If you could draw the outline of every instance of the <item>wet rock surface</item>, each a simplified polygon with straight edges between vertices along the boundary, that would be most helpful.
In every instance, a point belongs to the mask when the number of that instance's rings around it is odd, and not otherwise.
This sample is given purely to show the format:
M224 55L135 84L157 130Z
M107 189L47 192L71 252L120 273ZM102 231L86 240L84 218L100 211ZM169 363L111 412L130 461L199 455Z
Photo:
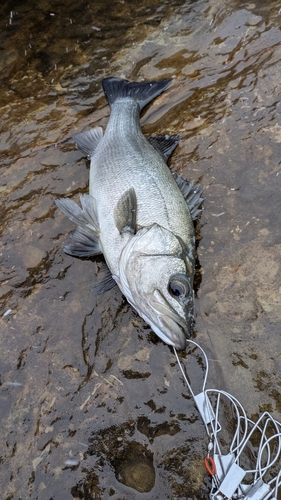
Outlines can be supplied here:
M78 259L65 255L62 249L74 227L57 209L53 200L68 195L76 201L88 188L89 163L76 149L71 137L75 132L97 125L106 126L109 110L101 88L101 79L111 75L138 80L174 76L173 85L145 111L141 121L146 134L180 133L181 140L170 161L171 169L203 185L205 197L204 211L197 225L198 255L195 339L206 351L210 360L209 387L223 388L241 400L250 418L266 410L281 420L280 329L281 322L280 195L281 170L280 75L281 41L279 3L232 1L210 3L203 1L139 2L50 2L41 0L37 4L5 1L1 5L1 166L1 222L0 415L2 438L0 445L0 483L4 500L139 499L207 499L210 483L203 466L207 445L205 430L193 402L184 385L173 352L159 340L131 308L116 288L96 298L91 291L101 267L102 259ZM189 350L181 355L196 390L200 390L202 371L199 360Z

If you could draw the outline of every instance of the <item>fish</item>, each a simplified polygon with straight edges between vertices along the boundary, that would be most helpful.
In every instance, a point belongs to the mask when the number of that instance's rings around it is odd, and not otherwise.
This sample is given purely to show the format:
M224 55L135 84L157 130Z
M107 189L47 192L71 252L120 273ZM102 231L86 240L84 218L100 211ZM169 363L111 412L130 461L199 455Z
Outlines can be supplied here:
M99 126L72 136L78 148L90 159L89 193L80 196L81 206L69 198L56 199L56 204L65 215L77 225L70 243L64 247L65 253L77 257L87 257L103 254L105 261L104 281L95 285L95 293L99 294L109 290L117 285L130 304L159 337L167 344L179 350L186 349L186 339L192 335L194 319L194 295L193 286L195 266L195 237L194 222L202 209L202 188L193 182L189 182L177 173L172 173L167 165L167 161L179 142L179 135L152 136L144 137L140 124L140 111L151 101L162 93L170 84L172 79L134 82L115 77L107 77L101 83L110 108L110 115L105 132Z

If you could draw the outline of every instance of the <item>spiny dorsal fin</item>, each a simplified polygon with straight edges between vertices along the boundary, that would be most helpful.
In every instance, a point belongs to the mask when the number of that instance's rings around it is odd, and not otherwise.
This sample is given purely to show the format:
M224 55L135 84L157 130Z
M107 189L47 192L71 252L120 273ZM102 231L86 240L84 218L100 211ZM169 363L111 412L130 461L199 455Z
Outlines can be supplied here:
M94 233L99 238L99 226L98 222L96 204L96 200L90 195L83 195L80 197L82 208L76 203L72 200L68 198L62 198L54 201L58 207L70 220L74 222L81 227L86 228Z
M80 151L90 158L93 154L96 148L100 141L103 137L103 131L101 127L97 127L87 131L85 131L74 135L73 138L77 145Z
M152 146L163 156L165 161L167 161L170 156L179 143L180 139L178 135L166 135L164 136L152 135L147 137L147 139Z
M141 109L153 99L164 91L173 79L164 79L156 81L136 82L130 82L126 80L114 77L103 79L102 83L103 89L110 106L118 99L123 99L130 98L138 102Z
M64 247L64 253L77 257L86 257L98 255L102 253L100 248L98 239L93 232L81 227L77 227L73 234L72 234L70 243Z
M199 208L202 204L204 200L202 196L203 190L200 185L196 185L193 181L190 182L188 181L180 175L174 172L173 176L187 204L189 208L193 221L195 221L200 213L201 213L203 209Z
M115 218L115 223L118 230L120 234L124 233L124 232L128 231L133 234L137 233L136 232L136 219L137 203L136 194L134 188L131 188L123 194L117 203L114 214Z

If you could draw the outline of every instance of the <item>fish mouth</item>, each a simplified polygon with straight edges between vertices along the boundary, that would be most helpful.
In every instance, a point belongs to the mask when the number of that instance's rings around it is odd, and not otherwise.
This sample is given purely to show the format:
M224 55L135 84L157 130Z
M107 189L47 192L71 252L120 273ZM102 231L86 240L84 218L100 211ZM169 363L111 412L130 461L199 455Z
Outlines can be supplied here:
M156 297L156 290L153 297L150 301L150 305L156 313L158 318L158 325L149 321L153 329L158 336L166 343L180 350L185 350L186 346L186 336L189 336L190 334L187 323L175 312L171 308L167 303L163 295L158 291L160 295L163 302L160 302Z

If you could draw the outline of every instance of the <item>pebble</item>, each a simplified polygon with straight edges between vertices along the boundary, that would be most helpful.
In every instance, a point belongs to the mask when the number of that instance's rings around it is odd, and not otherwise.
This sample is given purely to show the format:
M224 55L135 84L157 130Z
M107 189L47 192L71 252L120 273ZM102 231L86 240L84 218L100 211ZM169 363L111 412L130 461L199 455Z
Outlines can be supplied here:
M37 266L45 256L46 254L44 251L37 247L35 246L29 245L25 247L24 246L22 255L23 261L24 266L28 269L29 268L33 268Z

